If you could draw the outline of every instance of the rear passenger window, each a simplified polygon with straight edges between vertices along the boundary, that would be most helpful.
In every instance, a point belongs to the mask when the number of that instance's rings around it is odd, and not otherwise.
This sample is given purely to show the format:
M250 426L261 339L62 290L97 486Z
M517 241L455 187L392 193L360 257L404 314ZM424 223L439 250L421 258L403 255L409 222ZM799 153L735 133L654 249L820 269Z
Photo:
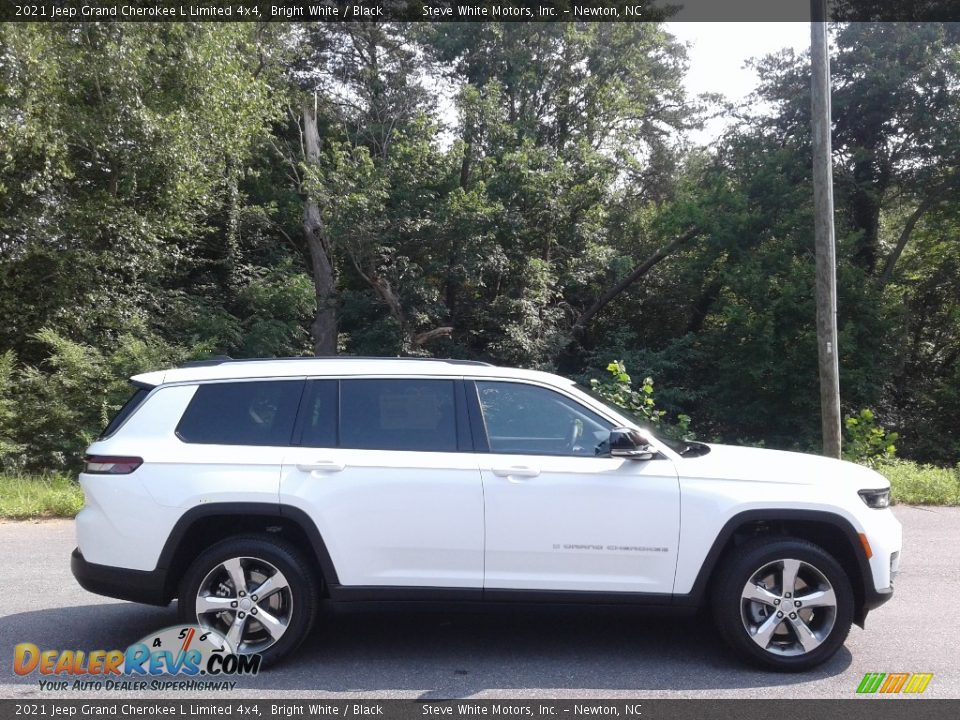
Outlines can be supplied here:
M235 445L290 446L293 427L304 384L303 380L213 383L199 386L177 427L177 434L180 439L189 443Z
M424 451L457 451L456 419L454 397L454 382L445 380L383 379L371 380L341 380L340 417L340 448Z

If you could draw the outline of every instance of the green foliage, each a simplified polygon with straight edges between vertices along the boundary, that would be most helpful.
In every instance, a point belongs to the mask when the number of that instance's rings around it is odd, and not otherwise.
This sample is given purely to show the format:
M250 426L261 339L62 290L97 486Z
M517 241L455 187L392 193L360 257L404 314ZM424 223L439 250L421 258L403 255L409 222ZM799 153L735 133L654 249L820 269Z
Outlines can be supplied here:
M890 351L902 361L894 370L887 385L887 394L877 406L901 430L900 453L915 459L940 465L953 465L960 456L960 412L960 310L955 302L943 302L945 297L960 297L960 245L955 239L960 228L959 205L947 205L921 220L898 266L899 271L888 290L892 333L900 342Z
M864 408L855 415L844 417L845 436L843 444L843 452L845 459L857 462L873 465L881 461L894 459L896 452L896 443L899 437L897 433L888 431L877 422L874 412L868 408Z
M632 380L624 365L621 361L612 361L607 367L610 377L603 381L590 379L591 389L605 399L626 410L654 426L659 425L665 413L657 409L653 395L653 379L647 376L635 390L632 384Z
M875 468L891 482L892 496L894 502L921 505L960 505L960 466L952 468L943 468L896 459L888 459L878 463Z
M48 358L43 367L24 366L17 375L13 391L18 409L17 423L13 429L14 439L23 448L20 452L8 454L4 459L6 468L32 470L74 470L79 467L84 450L131 394L131 389L126 380L131 375L176 364L188 358L183 350L150 337L146 339L129 334L118 336L109 350L103 350L70 340L50 329L43 329L34 338L48 349Z
M0 147L9 148L9 162L0 162L0 312L8 320L0 329L0 347L15 348L21 360L35 365L44 359L45 344L33 340L40 328L49 328L75 340L99 345L139 324L153 325L183 290L202 297L209 278L199 276L213 254L227 286L237 264L235 227L240 169L254 144L266 137L267 124L278 112L265 78L254 75L252 27L134 23L43 24L0 27Z
M676 424L671 424L665 420L667 413L657 407L654 395L654 383L652 377L647 377L635 387L622 361L614 361L606 365L609 377L604 380L590 379L591 389L606 400L625 410L642 422L647 423L667 436L677 439L691 440L695 437L690 430L691 416L682 413L678 414Z
M237 290L236 313L240 318L238 339L229 349L233 356L244 357L298 356L306 353L309 348L309 337L304 327L306 320L312 312L314 303L314 292L311 279L306 273L296 271L290 262L283 262L279 266L262 270Z
M84 502L83 494L76 480L63 475L55 474L32 475L0 473L0 519L63 518L72 518L79 512Z
M18 409L14 395L15 387L15 357L12 351L8 351L0 356L0 468L5 463L7 458L19 452L23 447L14 440L18 415Z

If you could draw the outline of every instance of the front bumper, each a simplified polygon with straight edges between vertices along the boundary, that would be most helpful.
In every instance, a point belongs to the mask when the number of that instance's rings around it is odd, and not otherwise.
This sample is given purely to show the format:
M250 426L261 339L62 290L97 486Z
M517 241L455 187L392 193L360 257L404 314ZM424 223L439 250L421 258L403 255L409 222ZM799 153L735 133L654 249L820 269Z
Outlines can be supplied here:
M86 590L98 594L119 599L160 606L167 606L171 599L166 588L166 572L162 570L145 571L101 565L87 562L77 547L71 554L71 570L78 583Z
M865 593L863 612L864 618L868 611L875 609L892 599L894 592L893 586L882 591L878 591L868 587Z
M892 598L894 590L894 579L899 570L902 547L902 527L890 508L883 510L869 510L861 513L860 518L866 538L871 549L871 555L868 559L858 553L863 573L863 604L854 620L862 627L868 612L887 602Z

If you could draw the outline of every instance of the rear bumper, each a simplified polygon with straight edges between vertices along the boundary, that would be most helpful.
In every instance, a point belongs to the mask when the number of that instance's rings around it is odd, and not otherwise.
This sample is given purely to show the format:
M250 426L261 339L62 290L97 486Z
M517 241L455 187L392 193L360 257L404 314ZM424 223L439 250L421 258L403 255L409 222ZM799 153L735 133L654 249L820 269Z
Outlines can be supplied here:
M87 591L106 596L141 603L162 606L168 605L171 599L166 590L166 572L162 570L145 571L94 564L86 561L77 547L71 555L71 570L78 583Z

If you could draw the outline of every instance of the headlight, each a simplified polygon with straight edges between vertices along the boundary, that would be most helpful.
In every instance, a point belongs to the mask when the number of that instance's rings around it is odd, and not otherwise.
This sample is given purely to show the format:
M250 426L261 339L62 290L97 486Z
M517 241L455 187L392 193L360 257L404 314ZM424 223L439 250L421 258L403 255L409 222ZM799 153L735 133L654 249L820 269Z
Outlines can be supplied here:
M882 489L867 489L858 491L860 496L868 507L876 509L888 508L890 504L890 488Z

